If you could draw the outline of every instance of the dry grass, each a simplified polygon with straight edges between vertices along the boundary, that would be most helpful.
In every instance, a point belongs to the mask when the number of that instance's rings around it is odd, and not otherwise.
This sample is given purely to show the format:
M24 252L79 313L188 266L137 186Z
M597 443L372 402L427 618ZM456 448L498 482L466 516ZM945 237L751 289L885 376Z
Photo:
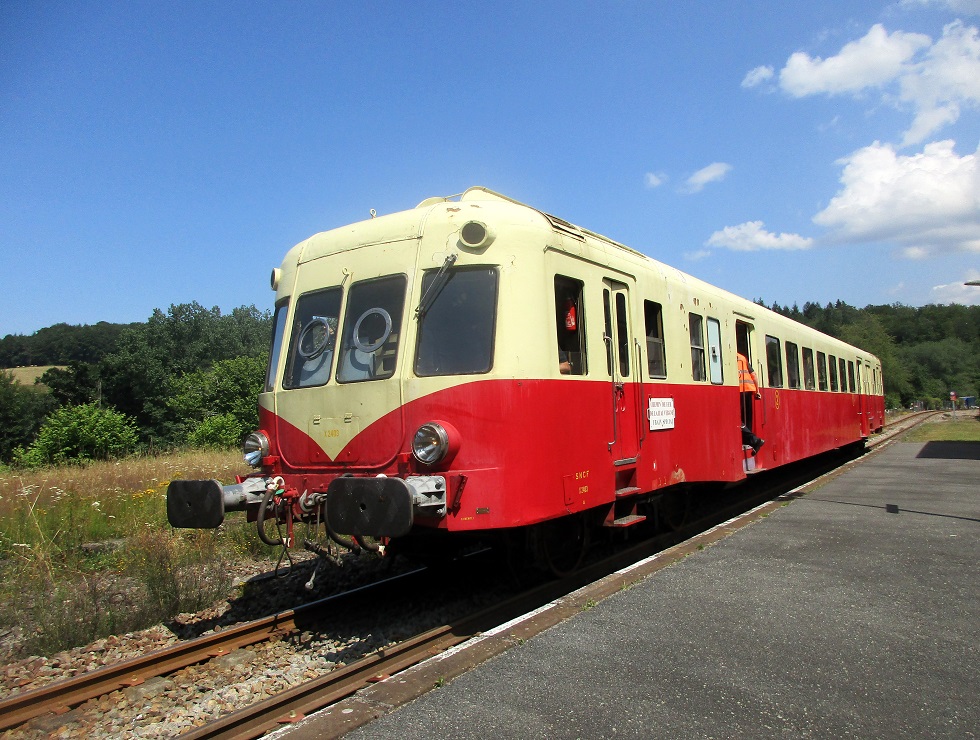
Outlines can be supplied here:
M195 610L224 596L231 587L227 564L239 556L254 534L237 531L244 527L243 517L232 517L217 531L171 530L166 520L165 491L172 478L215 478L225 483L248 471L238 452L193 451L180 453L0 475L0 629L24 628L27 638L23 649L46 653L78 645L108 634L140 628L168 619L182 611ZM81 547L88 543L110 543L102 548Z
M902 439L909 442L948 441L980 441L980 420L975 411L957 411L955 419L948 415L944 415L934 421L922 424L908 432Z
M52 366L30 366L4 369L4 372L10 373L16 382L25 386L30 386L34 385L35 381L48 370L54 367L65 367L63 366Z

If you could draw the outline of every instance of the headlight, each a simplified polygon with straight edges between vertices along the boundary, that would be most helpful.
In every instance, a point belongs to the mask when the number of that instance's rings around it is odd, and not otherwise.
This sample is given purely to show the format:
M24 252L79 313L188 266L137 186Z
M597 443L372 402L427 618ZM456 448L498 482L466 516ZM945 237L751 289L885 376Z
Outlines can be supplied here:
M243 444L243 453L245 461L252 467L259 467L263 458L268 456L270 451L270 443L268 438L265 433L258 431L248 435Z
M450 446L449 434L441 424L434 422L424 424L416 431L412 444L413 454L419 462L430 465L437 463L445 458Z

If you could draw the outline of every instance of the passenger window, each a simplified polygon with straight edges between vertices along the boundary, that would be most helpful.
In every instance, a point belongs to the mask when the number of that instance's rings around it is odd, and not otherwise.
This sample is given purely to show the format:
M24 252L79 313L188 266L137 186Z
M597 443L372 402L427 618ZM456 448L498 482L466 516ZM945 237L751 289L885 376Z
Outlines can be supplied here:
M689 316L689 327L691 348L692 364L692 376L694 381L703 381L707 380L705 361L703 326L703 320L702 316L691 313Z
M787 378L788 387L792 389L800 389L799 354L798 346L794 343L787 341L785 345Z
M854 362L849 360L847 363L847 368L849 384L850 392L854 394L857 390L855 381Z
M862 384L861 369L861 362L859 359L857 363L856 370L857 388L859 393L864 394L864 389Z
M323 385L329 380L333 363L342 293L341 287L333 288L303 295L297 303L293 321L287 365L282 386L288 389Z
M803 347L803 357L804 388L807 390L815 390L816 386L815 379L813 350L809 348Z
M644 301L644 312L646 341L648 360L648 373L651 378L667 378L667 371L665 357L665 349L663 331L662 308L661 304L650 301Z
M768 378L768 384L772 387L781 388L783 385L783 378L781 362L781 354L780 339L767 335L765 336L766 347Z
M438 270L429 271L422 278L422 296L431 288L438 292L426 301L426 308L418 316L418 335L415 365L415 373L420 376L487 373L491 368L493 359L498 273L494 268L478 267L446 271L437 283Z
M583 282L556 274L554 281L558 356L558 366L560 374L585 375L587 370L584 323Z
M347 301L341 347L338 364L337 379L343 383L382 379L394 375L405 298L406 280L405 276L393 276L380 279L356 283L351 287Z
M842 392L847 392L846 366L846 362L843 358L839 358L840 388Z
M819 390L824 391L828 391L828 382L826 361L826 357L825 353L817 351L817 361L818 383Z
M838 382L837 359L834 355L829 355L829 368L830 390L834 392L838 391Z

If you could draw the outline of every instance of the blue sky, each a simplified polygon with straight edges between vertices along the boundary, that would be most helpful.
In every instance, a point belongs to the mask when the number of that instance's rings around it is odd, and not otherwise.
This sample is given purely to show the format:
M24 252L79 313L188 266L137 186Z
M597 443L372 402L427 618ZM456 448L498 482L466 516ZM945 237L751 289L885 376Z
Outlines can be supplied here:
M892 2L503 2L493 3L189 2L93 2L4 0L0 5L0 247L7 280L0 303L0 334L28 334L55 323L144 322L155 309L192 301L227 312L240 305L272 306L268 275L292 245L316 232L411 207L425 198L483 185L626 244L740 295L788 304L841 299L851 304L980 302L980 289L962 285L980 276L980 0L896 0Z

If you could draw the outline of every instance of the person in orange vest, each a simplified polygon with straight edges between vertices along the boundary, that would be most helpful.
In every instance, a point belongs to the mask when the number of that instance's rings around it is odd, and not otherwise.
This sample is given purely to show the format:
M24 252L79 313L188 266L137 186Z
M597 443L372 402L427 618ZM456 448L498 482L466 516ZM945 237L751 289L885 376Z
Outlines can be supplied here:
M755 456L765 441L755 435L752 428L754 400L761 398L756 377L746 357L742 353L737 353L737 364L738 368L742 414L742 443L751 447Z

